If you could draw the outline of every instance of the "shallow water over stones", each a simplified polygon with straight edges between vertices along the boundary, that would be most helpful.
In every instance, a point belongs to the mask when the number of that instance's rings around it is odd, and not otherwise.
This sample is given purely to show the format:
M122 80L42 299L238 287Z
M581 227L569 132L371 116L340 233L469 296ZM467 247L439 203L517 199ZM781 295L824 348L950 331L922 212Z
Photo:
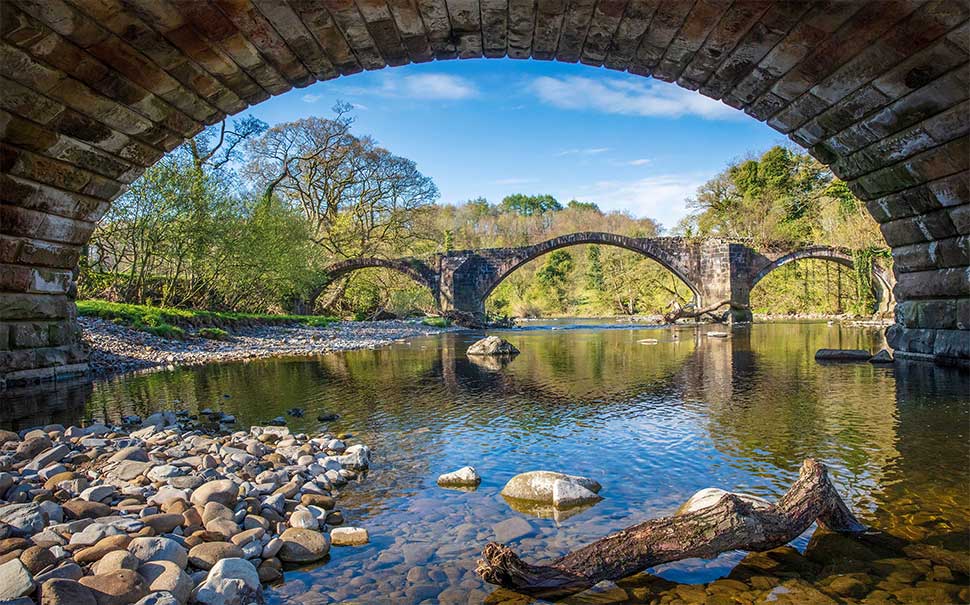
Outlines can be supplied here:
M345 432L374 449L371 473L341 490L340 507L350 524L368 530L369 542L362 546L334 546L326 563L286 570L284 582L266 593L270 602L328 603L529 602L483 584L473 571L483 544L501 534L528 561L548 560L628 525L673 512L697 490L714 486L773 499L791 484L804 457L824 460L843 494L865 522L914 544L860 544L808 531L789 548L761 554L728 553L712 561L684 561L611 585L572 598L567 602L808 602L959 602L970 599L965 572L940 562L939 549L968 558L970 377L966 372L923 364L818 364L813 357L818 348L881 348L880 330L811 324L760 324L732 331L728 338L708 338L705 329L657 329L640 326L579 327L560 321L521 330L495 331L522 351L508 364L492 364L465 357L464 351L481 333L448 334L377 349L293 359L256 361L117 378L92 385L59 385L42 392L13 394L3 411L7 428L147 413L159 409L222 410L248 426L283 415L293 430ZM538 517L512 509L498 492L513 475L532 470L551 470L592 478L602 484L600 503ZM438 475L471 464L483 479L476 490L451 490L436 486ZM304 417L285 416L292 407L305 409ZM318 416L338 413L336 421L320 422Z

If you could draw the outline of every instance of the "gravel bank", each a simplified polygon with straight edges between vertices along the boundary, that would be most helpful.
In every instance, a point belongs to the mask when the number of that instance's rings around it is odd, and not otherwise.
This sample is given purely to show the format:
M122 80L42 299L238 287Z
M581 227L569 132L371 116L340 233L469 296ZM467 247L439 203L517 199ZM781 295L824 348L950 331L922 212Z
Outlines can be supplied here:
M213 605L263 604L263 584L281 582L284 566L303 566L326 558L332 546L356 546L370 541L366 528L344 527L343 515L337 506L341 489L367 473L371 454L367 445L346 443L350 436L292 434L284 425L233 431L235 419L223 413L205 410L195 417L185 411L156 413L146 418L126 417L124 427L96 424L86 427L51 425L18 433L0 430L0 600L5 603L55 605L183 605L190 602Z
M410 321L338 322L325 327L291 326L263 326L237 329L227 341L221 341L192 336L184 340L165 339L99 318L81 316L80 321L84 342L91 347L90 362L92 373L99 375L115 374L155 367L180 366L282 356L304 356L336 351L380 347L396 341L462 329L457 327L437 328Z

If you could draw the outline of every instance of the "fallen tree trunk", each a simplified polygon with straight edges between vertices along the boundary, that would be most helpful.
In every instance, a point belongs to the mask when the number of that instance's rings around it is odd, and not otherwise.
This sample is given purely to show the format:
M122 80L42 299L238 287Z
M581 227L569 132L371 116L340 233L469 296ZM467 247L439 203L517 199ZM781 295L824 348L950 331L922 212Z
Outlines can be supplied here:
M487 582L535 597L556 598L580 592L604 580L618 580L659 564L695 557L711 558L729 550L763 551L784 545L797 537L816 521L821 526L837 532L856 533L866 529L849 510L828 478L825 466L809 458L803 463L797 481L775 504L751 502L729 493L710 506L681 514L647 521L601 539L564 556L545 566L535 566L524 562L508 547L492 542L485 546L476 571Z
M664 323L673 323L679 319L688 318L698 318L708 314L713 321L718 321L722 318L715 313L724 306L731 306L731 300L724 300L714 304L697 310L689 311L685 308L678 305L671 311L664 315ZM747 306L735 306L738 308L747 308Z

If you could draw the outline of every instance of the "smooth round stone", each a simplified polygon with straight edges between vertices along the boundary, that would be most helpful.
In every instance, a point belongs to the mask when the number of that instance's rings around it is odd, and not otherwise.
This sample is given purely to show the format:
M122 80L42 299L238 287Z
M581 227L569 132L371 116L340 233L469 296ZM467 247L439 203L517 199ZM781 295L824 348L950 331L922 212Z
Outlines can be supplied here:
M469 487L476 486L481 483L481 478L474 468L470 466L466 466L457 470L440 475L437 479L437 485L442 486Z
M363 528L351 527L341 527L332 529L330 535L331 543L336 546L356 546L368 543L369 537L367 530Z
M38 546L33 546L26 549L19 557L24 566L29 570L32 575L36 575L48 567L56 564L56 559L49 549Z
M334 510L328 513L325 520L327 524L332 525L339 525L343 523L344 519L341 511Z
M136 557L126 550L116 550L106 554L92 565L92 570L95 575L100 574L105 574L124 569L136 571L141 563Z
M138 572L145 580L151 592L166 591L172 593L178 601L184 603L188 601L195 585L190 576L180 567L171 561L155 561L146 564L139 568Z
M182 525L184 518L182 514L170 513L160 513L143 516L140 520L146 525L150 527L157 533L162 534L171 532L176 528Z
M207 542L193 547L189 552L188 559L192 565L201 569L210 569L219 561L223 559L234 558L244 558L244 554L241 548L229 542Z
M234 514L233 510L222 504L214 501L205 504L201 516L203 523L207 523L212 520L218 519L231 520L234 518Z
M598 493L601 488L600 484L594 480L583 477L573 476L551 471L532 471L513 476L502 489L501 494L508 498L542 503L553 504L553 486L557 480L572 482L577 484L594 493Z
M111 507L100 502L93 502L85 500L76 499L65 502L62 507L69 519L94 519L109 516L113 513Z
M164 537L141 537L131 540L127 550L132 553L142 564L154 561L173 561L182 568L186 567L188 560L187 552L177 541Z
M199 586L194 595L196 602L211 605L226 605L238 603L243 604L263 602L262 589L257 569L252 563L240 558L227 558L217 562L209 572L204 582Z
M319 529L319 523L315 516L308 510L298 510L293 512L289 520L289 525L294 528L311 529Z
M224 536L227 540L241 531L239 527L233 520L219 519L214 519L205 524L206 531L212 532Z
M123 550L127 548L132 540L128 535L116 535L106 537L99 541L93 546L79 551L74 554L74 558L77 563L83 564L98 561L110 552L118 550Z
M58 578L45 581L39 588L39 605L98 605L97 599L91 589L74 580Z
M230 507L234 505L238 496L238 488L235 483L228 479L222 479L206 483L194 490L190 498L191 503L199 506L203 506L209 502L216 502Z
M288 528L279 536L283 543L278 555L283 562L299 563L316 561L326 557L329 552L330 546L329 539L323 533L311 529L295 528Z
M283 573L279 566L278 560L268 559L259 565L258 570L257 568L259 578L262 583L272 583L283 579Z
M136 572L129 570L120 570L106 574L84 577L78 582L92 590L99 605L127 605L139 600L148 593L147 587L142 577Z
M230 541L234 544L241 547L252 542L260 540L265 535L265 531L261 528L254 528L242 532L233 536Z
M99 485L90 487L81 492L79 498L92 502L103 502L104 500L112 498L115 494L116 490L113 486L107 485Z
M276 556L283 545L283 542L278 536L268 541L263 548L260 556L265 559L271 558Z
M45 489L53 491L61 482L70 481L78 477L77 473L69 471L62 471L51 476L45 481L44 486Z

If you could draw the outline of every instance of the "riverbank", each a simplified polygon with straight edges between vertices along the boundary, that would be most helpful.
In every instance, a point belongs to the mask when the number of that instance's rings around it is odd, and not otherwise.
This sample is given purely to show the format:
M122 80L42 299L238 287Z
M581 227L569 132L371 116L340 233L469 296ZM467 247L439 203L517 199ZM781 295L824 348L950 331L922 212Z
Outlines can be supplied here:
M425 325L419 322L394 320L371 322L356 322L336 321L323 326L313 326L297 324L275 325L253 325L238 327L222 341L188 334L182 339L163 338L122 324L92 316L83 316L78 318L84 342L90 347L89 365L93 374L100 377L152 368L185 366L271 357L316 355L329 352L380 347L398 341L463 329L457 327Z
M367 472L372 454L366 444L349 444L350 436L322 432L312 435L290 433L283 418L272 421L276 425L237 430L235 418L221 411L160 411L144 419L127 415L123 425L92 424L87 427L51 425L19 433L0 431L0 442L6 461L0 484L0 518L3 558L0 568L0 597L5 603L182 605L189 602L214 605L264 604L263 585L282 582L285 567L305 566L326 559L332 547L357 547L370 542L366 528L347 526L337 499Z

